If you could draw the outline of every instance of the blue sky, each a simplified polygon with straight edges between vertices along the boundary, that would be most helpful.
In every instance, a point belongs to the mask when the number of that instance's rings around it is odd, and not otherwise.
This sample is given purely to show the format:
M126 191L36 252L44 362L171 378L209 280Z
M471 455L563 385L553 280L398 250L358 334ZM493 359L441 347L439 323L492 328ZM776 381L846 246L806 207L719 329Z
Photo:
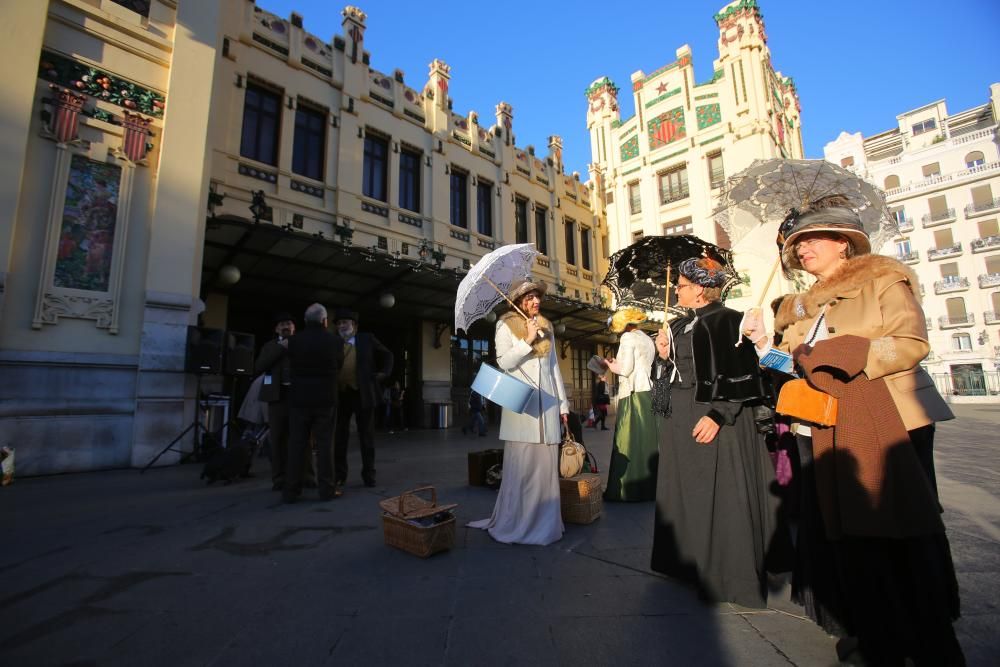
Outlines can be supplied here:
M686 42L692 49L697 81L710 78L719 36L712 17L726 2L698 0L686 3L634 1L630 3L525 1L408 3L397 0L351 0L368 14L365 46L372 54L372 67L386 73L402 68L409 86L420 89L426 81L428 63L437 57L451 65L451 94L457 114L476 110L484 124L491 125L496 102L503 100L514 105L514 132L519 146L533 145L544 155L549 134L563 136L566 171L580 171L585 180L590 156L583 91L596 78L607 74L621 89L622 118L634 114L629 82L632 71L648 72L675 60L675 50ZM953 0L945 2L882 0L822 2L796 0L759 0L775 68L795 80L802 103L804 145L807 157L822 157L823 145L844 130L868 135L895 127L897 114L945 97L950 114L987 102L989 83L1000 82L1000 3L996 0ZM287 18L293 10L303 15L306 29L327 41L340 32L342 4L328 0L256 0L261 8Z

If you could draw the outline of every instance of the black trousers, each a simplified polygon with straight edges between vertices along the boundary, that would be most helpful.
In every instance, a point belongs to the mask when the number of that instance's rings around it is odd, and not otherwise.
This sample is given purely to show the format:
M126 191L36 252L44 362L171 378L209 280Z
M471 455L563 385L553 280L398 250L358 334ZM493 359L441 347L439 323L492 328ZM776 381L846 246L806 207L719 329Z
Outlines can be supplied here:
M340 388L338 400L334 454L335 466L335 474L337 482L345 482L348 476L347 449L350 433L350 418L354 415L361 446L362 466L362 476L365 481L375 478L374 457L374 407L362 407L359 391L348 388Z
M290 430L290 414L287 400L280 400L268 404L269 430L268 435L273 484L284 484L288 461L288 450ZM315 483L316 477L311 447L309 447L303 459L303 482L310 485Z
M334 483L332 453L332 439L336 409L332 407L305 408L292 406L290 410L290 430L289 447L284 492L286 496L297 497L301 492L303 471L306 457L311 456L311 447L310 436L315 441L317 457L316 474L320 497L332 497L334 492Z

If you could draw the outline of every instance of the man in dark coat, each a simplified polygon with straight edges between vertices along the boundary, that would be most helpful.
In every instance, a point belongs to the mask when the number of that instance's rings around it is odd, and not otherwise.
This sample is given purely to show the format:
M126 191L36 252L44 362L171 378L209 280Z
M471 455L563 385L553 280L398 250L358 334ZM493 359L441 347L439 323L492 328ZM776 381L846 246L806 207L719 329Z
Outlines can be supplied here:
M326 308L316 302L305 310L305 329L289 340L288 353L291 380L289 404L290 408L290 435L288 461L283 496L284 502L295 502L301 493L301 478L304 458L309 450L311 436L315 441L317 456L317 482L320 499L329 500L336 496L332 455L332 438L337 406L337 379L344 358L343 339L327 330L328 318Z
M350 417L354 415L361 444L362 464L362 477L366 486L374 487L376 483L374 460L374 429L373 418L383 380L393 371L393 353L371 334L357 332L358 315L355 311L340 308L335 311L335 325L344 343L344 363L338 378L338 405L335 444L335 466L338 485L342 485L346 482L348 470L347 451Z
M276 314L274 319L276 338L265 343L254 364L255 374L263 374L258 400L268 404L268 435L272 473L272 490L281 491L284 484L288 457L289 411L288 403L291 380L290 366L287 355L288 341L295 333L295 322L291 315L286 312ZM304 484L308 486L315 485L315 473L310 449L304 458L305 466L303 473Z

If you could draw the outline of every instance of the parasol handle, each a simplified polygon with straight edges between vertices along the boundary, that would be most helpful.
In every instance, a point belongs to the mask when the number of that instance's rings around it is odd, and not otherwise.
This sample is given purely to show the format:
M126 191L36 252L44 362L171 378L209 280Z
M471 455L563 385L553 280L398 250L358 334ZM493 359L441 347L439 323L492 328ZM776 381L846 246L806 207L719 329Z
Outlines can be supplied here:
M749 310L761 310L763 302L771 285L780 265L781 259L780 251L779 254L771 270L763 289L760 294L755 307ZM744 337L740 336L734 346L735 347L740 347Z
M781 259L780 251L773 265L767 280L757 302L757 308L761 307L780 265Z
M527 322L529 319L518 307L514 302L509 299L500 288L491 281L488 277L484 275L483 279L492 286L511 307ZM540 338L544 338L544 332L540 329L538 334Z
M668 313L670 289L671 266L668 260L666 271L666 284L665 291L664 314L664 323L665 329L668 318Z

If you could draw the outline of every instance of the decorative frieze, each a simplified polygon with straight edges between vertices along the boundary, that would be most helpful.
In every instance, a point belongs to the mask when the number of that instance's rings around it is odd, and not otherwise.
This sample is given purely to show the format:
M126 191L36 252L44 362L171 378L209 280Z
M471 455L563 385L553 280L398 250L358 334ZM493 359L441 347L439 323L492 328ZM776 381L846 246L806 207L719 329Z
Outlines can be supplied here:
M298 180L292 179L290 183L290 189L319 198L323 198L324 194L323 188L312 185Z
M683 107L678 107L656 117L647 123L649 147L652 150L687 137Z
M88 95L118 106L157 118L162 118L165 107L165 97L161 94L101 70L89 66L48 50L42 50L39 66L39 77L79 93Z
M701 130L721 122L722 121L720 103L713 103L696 107L696 118L698 130Z
M389 214L389 208L381 206L365 201L361 201L361 210L368 212L373 213L382 217L388 218Z
M398 213L398 218L399 222L419 228L423 228L423 219L405 214L401 213Z
M277 183L277 174L272 172L266 171L250 165L240 163L238 167L238 174L248 176L273 184Z

